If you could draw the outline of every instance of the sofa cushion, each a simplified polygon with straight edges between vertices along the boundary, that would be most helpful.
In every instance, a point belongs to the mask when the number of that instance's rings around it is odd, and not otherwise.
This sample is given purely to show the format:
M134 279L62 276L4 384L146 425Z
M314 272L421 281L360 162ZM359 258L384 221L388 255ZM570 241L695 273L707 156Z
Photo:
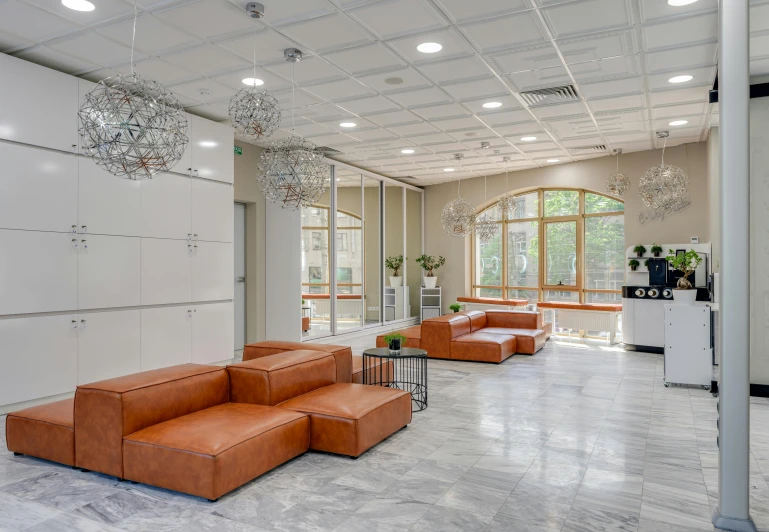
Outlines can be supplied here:
M335 384L337 374L335 358L331 353L307 350L297 350L255 359L226 367L230 378L230 401L234 403L246 403L271 406L321 387Z
M489 362L500 363L516 352L516 338L511 335L497 334L487 333L482 330L477 332L471 333L452 340L450 348L452 360L463 360Z
M123 450L125 478L135 481L210 499L215 499L283 463L305 452L309 445L309 419L305 415L283 409L258 405L226 403L148 427L125 437Z
M411 395L405 391L383 387L344 383L322 388L287 401L277 406L307 414L311 417L310 449L352 456L358 456L373 446L410 423L412 414Z
M243 358L244 362L252 359L281 353L289 351L304 350L310 350L331 353L335 356L337 365L337 382L351 382L352 368L352 349L348 346L299 342L270 341L265 341L245 345L244 349Z
M529 311L516 311L490 310L486 312L487 320L487 327L517 328L518 329L542 329L543 317L542 313Z
M427 356L433 358L450 358L450 344L451 340L457 337L471 333L471 326L469 317L458 313L454 313L424 320L422 323L421 338L421 348L427 351Z
M523 329L505 328L490 327L483 329L482 333L493 334L499 334L509 336L514 336L516 339L516 345L515 352L523 354L533 354L543 348L547 338L547 334L545 330L539 329Z
M372 359L368 371L368 382L372 382L375 378L383 383L387 383L387 377L394 375L394 363L391 359L386 363L385 367L382 367L383 363L382 359ZM363 356L353 356L353 371L352 382L358 384L364 384L363 379Z
M75 466L74 399L67 399L25 409L20 411L9 413L6 418L6 443L9 451L15 452L72 466Z
M467 316L470 320L471 332L474 332L487 326L487 320L485 311L472 310L468 310L459 312L458 314Z
M407 342L401 346L404 347L420 348L421 344L421 325L417 325L392 332L395 333L399 333L407 338ZM382 334L377 336L376 341L376 347L388 347L387 343L383 340L386 334ZM391 334L393 333L386 333Z

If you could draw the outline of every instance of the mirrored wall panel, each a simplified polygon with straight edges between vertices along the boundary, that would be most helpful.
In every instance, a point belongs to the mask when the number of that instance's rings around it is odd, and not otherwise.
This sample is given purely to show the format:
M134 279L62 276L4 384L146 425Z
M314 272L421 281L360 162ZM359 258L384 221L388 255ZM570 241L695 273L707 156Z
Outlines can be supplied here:
M418 317L420 313L420 307L422 280L422 269L416 260L422 253L422 193L409 189L404 189L406 197L406 215L405 219L406 227L406 264L405 279L409 290L409 297L407 317Z
M385 227L385 265L387 282L384 291L384 315L385 321L394 321L403 319L410 316L410 292L408 284L404 282L405 250L404 225L404 188L386 183L385 188L385 211L384 215Z
M336 331L340 333L363 327L364 313L364 296L363 291L364 263L363 216L364 217L362 175L345 170L337 169L335 177L337 194L336 209L336 236L335 240L336 256Z
M383 289L382 276L384 269L381 251L382 244L381 237L381 181L365 176L363 180L364 208L364 245L365 251L364 284L365 306L365 325L377 325L381 323L383 318L382 305L382 293Z

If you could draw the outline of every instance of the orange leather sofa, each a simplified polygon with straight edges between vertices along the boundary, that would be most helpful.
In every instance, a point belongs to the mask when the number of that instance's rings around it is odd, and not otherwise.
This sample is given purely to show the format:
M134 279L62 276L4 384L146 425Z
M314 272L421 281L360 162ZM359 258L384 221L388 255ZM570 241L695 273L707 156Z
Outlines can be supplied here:
M405 337L406 337L406 342L401 347L421 348L421 325L417 325L393 332L399 333ZM388 345L383 338L387 335L385 334L377 336L376 341L376 347L388 347Z

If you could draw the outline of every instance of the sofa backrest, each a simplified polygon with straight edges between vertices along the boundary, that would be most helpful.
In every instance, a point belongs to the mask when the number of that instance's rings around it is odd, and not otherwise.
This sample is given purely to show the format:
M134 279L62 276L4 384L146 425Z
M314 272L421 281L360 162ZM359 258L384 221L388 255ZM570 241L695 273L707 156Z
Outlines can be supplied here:
M486 315L487 327L497 327L521 329L543 329L543 316L541 312L521 311L487 310Z
M320 351L333 354L336 359L337 369L337 382L344 383L348 383L352 382L352 351L349 346L345 346L297 342L275 341L264 341L245 345L244 349L243 358L244 362L258 358L291 351L304 350Z
M471 310L467 310L457 313L466 316L470 319L471 332L474 332L487 326L487 320L485 311Z
M270 406L274 406L284 401L326 386L336 383L337 371L336 360L333 354L309 350L297 350L251 360L242 363L226 366L230 379L230 401L236 403L246 403Z
M443 358L450 358L450 343L452 339L470 333L471 329L470 318L466 315L459 313L453 313L425 320L422 322L421 341L421 348L427 351L428 357Z
M227 402L229 396L228 375L224 367L192 364L183 364L78 386L75 395L74 413L76 466L123 478L122 443L124 437L149 426Z

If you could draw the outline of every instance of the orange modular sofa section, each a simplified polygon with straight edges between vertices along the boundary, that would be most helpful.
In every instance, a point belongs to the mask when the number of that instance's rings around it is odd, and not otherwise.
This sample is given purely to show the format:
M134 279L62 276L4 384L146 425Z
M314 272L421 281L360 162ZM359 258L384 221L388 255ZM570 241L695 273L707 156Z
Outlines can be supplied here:
M72 466L75 466L74 405L73 398L33 407L7 415L6 422L6 440L8 449L20 454L24 454Z
M244 345L243 361L245 362L254 359L290 351L304 350L323 351L321 352L331 353L335 356L338 370L337 378L337 382L351 382L352 376L352 351L350 347L334 345L297 342L279 341L264 341L255 343Z
M417 325L393 332L399 333L405 337L406 337L406 342L401 347L421 348L421 325ZM388 345L384 338L387 334L383 334L376 337L376 347L388 347Z

